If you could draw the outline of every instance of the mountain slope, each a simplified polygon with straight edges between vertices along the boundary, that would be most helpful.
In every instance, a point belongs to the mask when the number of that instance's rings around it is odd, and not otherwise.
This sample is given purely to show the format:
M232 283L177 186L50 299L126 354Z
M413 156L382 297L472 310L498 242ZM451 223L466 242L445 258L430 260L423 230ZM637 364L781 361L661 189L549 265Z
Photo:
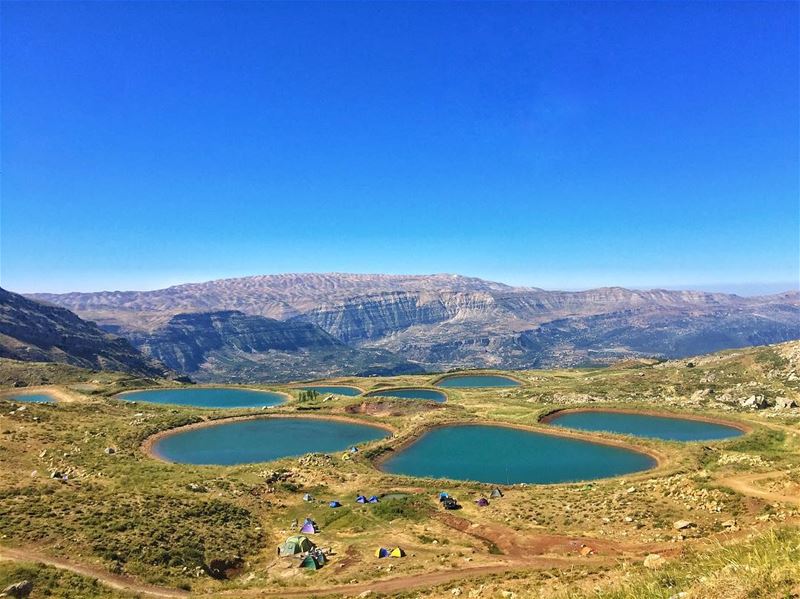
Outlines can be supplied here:
M85 368L126 372L144 376L164 376L167 370L160 364L143 356L126 339L106 333L94 324L83 320L68 310L35 302L21 295L0 289L0 357L27 361L56 362Z
M186 374L199 381L281 381L339 375L397 374L423 372L423 368L382 350L358 349L349 347L314 324L297 321L285 322L259 316L246 315L237 311L178 314L153 332L131 332L128 337L144 354L156 358L176 371Z
M632 290L616 287L570 292L517 287L455 275L353 275L336 273L257 276L178 286L156 291L80 293L40 296L98 321L107 329L133 338L166 325L176 313L236 310L248 315L271 316L287 322L314 324L339 341L358 348L387 351L435 370L463 367L519 368L609 363L620 358L640 356L675 357L760 343L773 343L800 338L800 293L792 292L762 297L740 297L732 294L661 290ZM241 351L237 359L247 362Z
M383 275L324 273L317 273L254 276L180 285L153 291L125 291L54 294L30 294L32 298L57 304L98 322L120 325L125 328L152 328L163 324L173 315L180 313L234 310L284 320L316 308L322 303L339 301L353 297L378 293L402 291L498 291L514 289L508 286L479 279L448 274L426 275Z

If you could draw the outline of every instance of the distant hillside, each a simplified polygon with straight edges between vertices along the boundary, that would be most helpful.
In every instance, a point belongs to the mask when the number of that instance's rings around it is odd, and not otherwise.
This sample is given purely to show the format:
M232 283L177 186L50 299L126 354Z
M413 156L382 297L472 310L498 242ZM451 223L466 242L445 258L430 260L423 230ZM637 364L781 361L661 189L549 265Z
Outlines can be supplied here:
M607 364L620 359L648 356L672 358L732 348L800 339L800 293L794 291L760 298L694 291L632 290L616 287L570 292L517 287L456 275L361 275L333 273L256 276L177 286L157 291L42 294L34 296L67 307L115 332L135 339L167 325L176 314L235 310L250 316L264 316L292 323L314 324L350 348L386 351L434 370L470 367L520 368ZM225 370L246 357L240 352L225 362ZM213 377L214 360L204 367Z
M159 360L176 371L186 374L199 381L207 380L249 382L262 381L279 381L340 375L401 374L424 372L423 368L385 351L351 348L313 324L295 321L285 322L259 316L249 316L237 311L221 311L175 315L163 326L153 331L129 333L129 338L143 353Z
M85 321L66 309L47 305L28 299L23 296L0 289L0 357L26 361L53 362L93 369L126 372L142 376L163 376L167 371L162 364L145 357L133 347L128 340L105 332L93 323Z

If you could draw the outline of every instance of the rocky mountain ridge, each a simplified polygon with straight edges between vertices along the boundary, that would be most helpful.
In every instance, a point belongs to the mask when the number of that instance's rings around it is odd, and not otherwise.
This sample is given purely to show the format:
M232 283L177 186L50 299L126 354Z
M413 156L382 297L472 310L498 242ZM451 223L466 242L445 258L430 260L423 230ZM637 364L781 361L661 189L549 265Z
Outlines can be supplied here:
M258 276L183 285L158 291L81 293L35 296L71 309L133 339L157 334L176 314L235 310L249 316L268 316L284 322L313 324L352 350L380 350L435 370L482 367L521 368L608 364L619 359L644 356L671 358L763 343L773 343L800 338L800 295L797 291L756 298L696 291L636 290L615 287L569 292L517 287L455 275L353 275L332 273Z
M157 359L176 371L186 374L199 381L255 382L262 381L283 381L301 378L315 378L341 375L404 374L423 372L423 368L383 350L353 348L332 336L316 325L295 320L281 321L260 316L247 315L237 311L221 311L175 315L163 326L148 332L131 332L128 336L132 343L147 356Z
M18 360L62 363L89 369L125 372L138 375L159 377L168 375L169 371L160 363L141 354L126 339L105 332L94 323L85 321L66 309L39 303L0 288L0 357Z

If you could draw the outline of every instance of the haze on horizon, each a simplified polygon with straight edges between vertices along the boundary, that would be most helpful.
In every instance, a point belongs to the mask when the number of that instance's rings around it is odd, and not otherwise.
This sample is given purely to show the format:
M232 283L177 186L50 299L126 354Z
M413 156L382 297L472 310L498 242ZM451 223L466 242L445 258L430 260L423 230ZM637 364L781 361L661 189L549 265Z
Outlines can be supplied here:
M0 207L0 286L20 292L143 290L227 277L288 272L427 273L450 272L517 285L569 290L608 286L696 289L752 295L800 288L800 188L798 3L791 2L686 3L352 4L228 3L4 3L2 7L2 203Z

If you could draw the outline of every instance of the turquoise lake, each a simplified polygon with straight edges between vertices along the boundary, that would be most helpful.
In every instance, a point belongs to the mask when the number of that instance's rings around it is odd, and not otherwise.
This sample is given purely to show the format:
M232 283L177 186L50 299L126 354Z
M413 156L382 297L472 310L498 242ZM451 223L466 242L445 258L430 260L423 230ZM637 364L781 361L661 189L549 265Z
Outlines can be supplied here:
M26 394L14 395L7 398L12 401L18 402L29 403L56 403L53 397L47 394L43 393L39 393L35 394L31 393L32 394Z
M448 388L479 388L502 387L511 387L520 386L519 382L511 378L499 375L458 375L454 376L449 376L436 383L436 386Z
M310 385L298 388L307 391L311 390L316 391L321 394L335 394L343 396L357 396L361 394L362 390L354 387L346 386L333 386Z
M743 431L732 426L676 417L668 417L643 414L634 414L596 410L581 412L566 412L556 414L546 422L556 426L591 431L603 431L665 440L682 441L704 441L724 439L743 435Z
M209 408L244 408L280 405L287 399L283 394L273 392L228 388L198 388L196 389L169 389L147 390L130 392L119 395L120 399L130 401Z
M341 451L353 445L386 437L390 434L383 429L372 426L337 421L305 418L263 418L223 423L176 433L160 439L152 448L156 454L172 462L211 465L230 465L269 461L290 456L297 456L312 452L330 452Z
M367 394L367 397L386 397L406 399L428 400L438 402L445 402L447 398L446 394L437 390L417 388L415 389L389 389L374 391Z
M505 427L486 425L455 425L435 429L423 435L416 441L383 463L381 469L390 473L433 478L445 478L503 484L528 483L558 483L588 480L632 473L650 469L656 465L656 461L648 455L622 448Z

